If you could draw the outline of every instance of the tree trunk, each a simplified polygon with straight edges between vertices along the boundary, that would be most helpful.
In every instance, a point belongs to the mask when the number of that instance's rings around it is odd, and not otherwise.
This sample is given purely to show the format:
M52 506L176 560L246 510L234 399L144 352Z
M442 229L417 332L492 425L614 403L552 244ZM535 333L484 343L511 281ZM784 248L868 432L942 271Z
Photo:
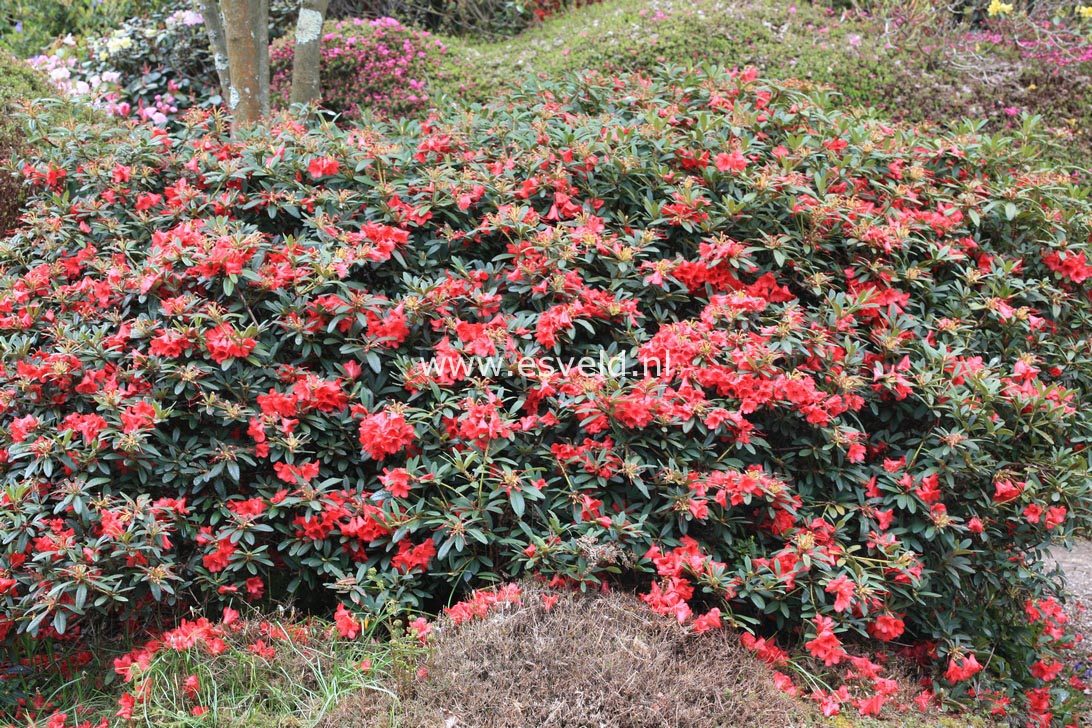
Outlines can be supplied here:
M321 81L320 72L322 27L329 0L302 0L297 24L292 76L291 103L315 103L321 98Z
M220 0L225 28L230 80L227 103L233 114L233 124L237 128L257 122L269 113L268 0Z
M259 66L259 74L261 82L259 86L259 103L263 117L268 116L271 110L270 95L270 69L269 50L270 46L269 33L269 16L270 0L250 0L258 3L254 11L256 15L256 27L258 31L258 44L260 51L258 60Z
M201 0L201 11L205 24L214 60L215 67L220 84L220 91L222 102L227 104L231 86L228 56L222 14L217 0Z

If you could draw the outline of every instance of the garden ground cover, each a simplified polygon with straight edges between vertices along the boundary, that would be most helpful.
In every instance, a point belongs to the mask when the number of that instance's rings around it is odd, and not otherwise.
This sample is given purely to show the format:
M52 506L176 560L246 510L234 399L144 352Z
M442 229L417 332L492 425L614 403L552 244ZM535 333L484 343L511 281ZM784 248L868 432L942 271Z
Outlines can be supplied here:
M507 603L474 620L457 624L450 616L437 621L423 643L416 636L380 635L371 631L353 641L331 639L339 625L286 614L234 616L222 630L227 645L221 654L209 655L200 640L178 652L161 650L146 669L151 686L147 699L132 702L132 717L125 725L293 728L433 728L437 726L476 726L482 728L540 725L574 728L592 725L614 728L886 728L983 728L993 724L988 716L934 709L886 719L848 715L825 718L811 702L793 698L776 687L772 669L742 649L732 629L693 636L669 618L650 613L642 602L626 594L588 595L554 592L526 583L518 603ZM125 688L97 685L103 674L113 674L112 658L125 655L116 643L100 645L94 661L68 679L66 722L114 723ZM908 698L915 692L909 665L899 685ZM47 703L40 715L58 715Z

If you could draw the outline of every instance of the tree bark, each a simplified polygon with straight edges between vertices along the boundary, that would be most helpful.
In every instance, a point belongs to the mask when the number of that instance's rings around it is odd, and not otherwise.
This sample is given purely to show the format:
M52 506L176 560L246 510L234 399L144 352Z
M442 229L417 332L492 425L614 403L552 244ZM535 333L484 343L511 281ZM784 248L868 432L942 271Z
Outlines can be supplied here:
M269 115L271 110L270 95L270 79L271 75L269 53L270 44L269 37L269 29L270 23L269 18L270 0L250 0L257 3L258 7L254 8L256 28L258 29L258 46L260 51L258 59L260 83L259 88L259 103L262 116L265 117Z
M233 126L237 128L256 123L269 113L268 4L268 0L220 0L225 28L230 81L227 104L233 115Z
M301 4L297 24L292 76L291 103L314 103L321 98L321 49L322 27L329 0L301 0Z
M214 60L215 67L220 84L222 103L227 104L231 85L226 41L224 31L224 24L218 0L201 0L201 10Z

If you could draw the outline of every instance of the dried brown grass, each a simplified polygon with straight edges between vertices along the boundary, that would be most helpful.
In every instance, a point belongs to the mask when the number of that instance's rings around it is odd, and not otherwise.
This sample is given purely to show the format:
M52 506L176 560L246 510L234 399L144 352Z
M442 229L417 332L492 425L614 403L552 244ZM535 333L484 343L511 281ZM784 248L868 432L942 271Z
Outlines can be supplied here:
M616 594L600 596L563 595L550 612L544 608L539 591L526 588L522 606L495 611L489 618L455 627L441 623L434 647L424 664L428 677L415 683L412 695L404 695L394 711L393 725L409 728L441 726L445 728L671 728L721 728L788 725L803 717L804 708L774 687L768 668L738 647L737 634L723 630L699 635L689 634L671 619L654 614L632 595ZM327 725L347 726L354 708L348 700ZM375 696L362 696L374 709Z

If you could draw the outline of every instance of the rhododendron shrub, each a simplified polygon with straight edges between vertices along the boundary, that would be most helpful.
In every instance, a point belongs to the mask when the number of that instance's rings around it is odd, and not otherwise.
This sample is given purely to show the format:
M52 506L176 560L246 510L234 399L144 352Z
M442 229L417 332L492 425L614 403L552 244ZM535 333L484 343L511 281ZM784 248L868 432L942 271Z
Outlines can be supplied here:
M536 85L494 106L389 128L310 128L293 119L231 139L216 119L194 114L179 130L57 131L23 170L32 198L23 228L0 245L0 453L5 491L0 497L0 627L5 635L71 633L88 615L126 617L170 599L230 601L326 592L361 609L448 604L451 594L527 573L586 588L616 577L638 585L648 605L699 631L735 623L754 627L748 645L777 665L793 643L836 671L870 665L854 644L891 644L935 667L935 691L1042 690L1030 705L1060 714L1064 680L1051 668L1068 631L1042 560L1044 548L1087 522L1089 416L1080 406L1092 386L1088 257L1092 207L1060 177L1021 168L1003 138L931 135L846 116L818 98L741 73L705 71ZM884 700L845 693L820 696L832 711L849 698L875 713Z
M350 19L327 23L323 29L320 64L322 87L320 103L324 108L351 119L367 112L382 118L394 118L422 113L428 107L429 95L428 83L439 74L440 60L447 49L427 32L404 27L394 18L385 17L372 20ZM286 37L274 43L270 50L272 98L283 106L288 104L291 87L291 74L295 43L293 39Z

